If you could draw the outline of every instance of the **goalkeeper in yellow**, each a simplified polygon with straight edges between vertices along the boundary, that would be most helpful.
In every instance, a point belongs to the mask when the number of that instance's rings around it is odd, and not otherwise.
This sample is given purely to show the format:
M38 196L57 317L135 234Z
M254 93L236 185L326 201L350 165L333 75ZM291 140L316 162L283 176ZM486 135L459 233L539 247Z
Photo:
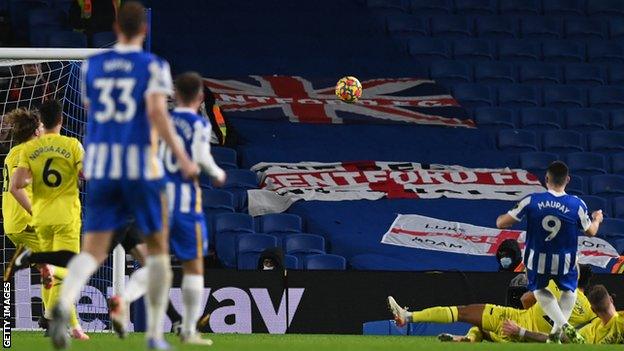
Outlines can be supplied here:
M32 223L38 235L40 251L55 251L64 250L78 253L80 247L81 207L79 198L78 179L82 166L83 148L77 139L59 135L62 124L62 107L56 100L47 100L40 107L40 115L44 130L44 134L21 145L18 166L13 175L10 187L12 193L32 185ZM81 340L90 339L81 328L73 307L70 322L72 337ZM52 287L46 308L50 312L58 300L61 288L57 283ZM66 273L66 268L54 267L54 276L62 279ZM20 257L18 253L13 257Z
M519 337L504 335L503 330L503 325L506 320L513 320L527 330L538 331L549 333L552 328L552 323L537 303L526 309L519 309L491 304L474 304L463 306L434 307L414 312L410 312L400 307L392 297L388 297L388 305L398 326L402 326L409 322L433 322L442 323L465 322L474 326L467 335L460 337L442 333L439 338L443 341L456 341L479 342L485 340L500 342L520 341ZM588 323L596 317L590 306L589 301L580 288L577 293L577 299L569 321L572 326L577 327ZM562 294L552 280L547 288L556 296ZM579 283L579 287L585 286Z

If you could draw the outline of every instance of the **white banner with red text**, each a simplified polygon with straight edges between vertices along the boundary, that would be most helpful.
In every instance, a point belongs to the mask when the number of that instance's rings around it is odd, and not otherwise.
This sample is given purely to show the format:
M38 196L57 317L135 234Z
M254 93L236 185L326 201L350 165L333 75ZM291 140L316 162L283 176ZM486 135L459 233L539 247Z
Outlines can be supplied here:
M358 161L356 162L322 163L314 162L288 163L259 163L252 167L261 180L261 190L248 190L249 212L253 216L286 211L293 202L301 200L337 201L352 200L376 200L384 198L393 199L405 198L420 199L452 198L459 199L486 199L516 201L532 193L544 190L536 176L524 170L516 169L483 169L444 165L402 162Z
M477 226L459 222L453 222L414 214L406 215L399 214L390 228L383 236L381 242L385 244L443 252L447 252L483 256L494 256L500 243L507 239L513 239L518 241L523 250L525 241L525 232L517 230L504 230ZM579 258L579 263L592 265L604 268L613 260L619 259L619 254L612 245L600 238L579 236L578 240Z

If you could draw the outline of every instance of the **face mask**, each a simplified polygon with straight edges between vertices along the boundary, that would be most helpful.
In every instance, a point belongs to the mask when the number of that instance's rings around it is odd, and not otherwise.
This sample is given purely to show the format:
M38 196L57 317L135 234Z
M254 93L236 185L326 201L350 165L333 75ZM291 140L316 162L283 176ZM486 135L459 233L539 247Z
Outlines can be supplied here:
M263 270L273 270L274 268L274 266L269 266L263 265Z
M500 263L501 265L504 269L508 269L510 267L512 263L512 259L508 257L503 257L500 259Z

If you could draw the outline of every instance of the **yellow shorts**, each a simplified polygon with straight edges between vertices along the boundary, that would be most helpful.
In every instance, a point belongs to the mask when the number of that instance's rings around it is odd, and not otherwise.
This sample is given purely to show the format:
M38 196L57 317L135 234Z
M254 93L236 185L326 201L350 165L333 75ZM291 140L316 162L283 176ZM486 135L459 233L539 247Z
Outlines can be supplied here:
M508 319L516 322L519 326L528 330L532 330L532 317L529 310L523 310L509 307L505 307L486 303L482 317L482 328L484 332L488 332L489 339L496 342L501 342L518 341L515 339L511 339L503 336L502 329L503 322Z
M54 251L65 250L77 253L80 251L80 222L75 222L70 224L54 225L49 225L39 226L36 228L38 237L41 244L41 251Z
M41 251L40 242L38 235L33 227L27 226L22 232L18 233L7 233L6 236L16 245L23 245L32 250L33 252L37 252Z

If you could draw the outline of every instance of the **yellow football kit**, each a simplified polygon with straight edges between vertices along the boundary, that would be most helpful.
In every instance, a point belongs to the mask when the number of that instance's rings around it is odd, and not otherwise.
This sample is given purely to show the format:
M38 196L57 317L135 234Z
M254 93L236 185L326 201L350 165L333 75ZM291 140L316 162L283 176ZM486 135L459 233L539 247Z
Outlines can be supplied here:
M624 344L624 311L619 311L608 323L604 324L599 318L594 319L592 322L580 329L579 333L584 337L586 343L591 344Z

